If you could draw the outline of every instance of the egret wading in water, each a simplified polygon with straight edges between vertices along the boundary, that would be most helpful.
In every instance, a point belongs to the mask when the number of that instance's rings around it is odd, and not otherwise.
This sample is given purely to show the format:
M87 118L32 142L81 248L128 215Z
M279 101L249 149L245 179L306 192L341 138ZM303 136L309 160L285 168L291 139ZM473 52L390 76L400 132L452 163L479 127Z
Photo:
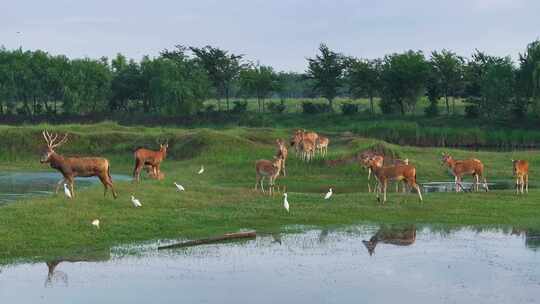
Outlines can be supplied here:
M140 207L142 206L141 202L132 195L131 197L131 201L134 207Z
M64 192L67 197L71 199L72 199L72 195L71 192L66 183L64 183Z
M100 223L99 219L96 219L92 221L92 225L96 227L98 230L100 227Z
M201 165L201 167L199 171L198 170L198 174L202 174L204 171L204 166Z
M333 193L332 188L330 188L328 192L326 194L324 198L325 200L329 199L332 195Z
M284 198L283 205L287 212L289 212L289 205L287 197L287 193L285 193L283 194Z
M176 187L178 191L185 191L185 188L181 185L175 182L174 183L174 184Z

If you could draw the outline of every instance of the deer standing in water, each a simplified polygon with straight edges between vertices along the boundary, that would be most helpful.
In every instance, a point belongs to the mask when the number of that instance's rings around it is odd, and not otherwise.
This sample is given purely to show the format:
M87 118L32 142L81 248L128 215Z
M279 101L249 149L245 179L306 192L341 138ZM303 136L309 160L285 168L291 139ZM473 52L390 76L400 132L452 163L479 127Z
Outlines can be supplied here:
M419 197L420 203L423 200L420 188L416 181L416 168L411 165L380 166L376 158L371 158L367 161L376 178L378 182L376 190L377 199L380 203L380 193L383 192L383 199L382 203L384 204L386 201L387 186L389 181L405 181L409 187L416 190Z
M140 147L135 150L134 155L135 161L135 165L133 175L134 180L140 183L140 173L144 166L152 166L153 176L155 177L159 177L161 172L160 171L160 165L162 161L166 158L168 146L167 142L160 145L159 151L155 151Z
M276 157L281 158L282 160L280 171L283 176L286 176L286 162L288 155L288 149L287 149L285 141L281 139L277 139L276 141L278 148L276 155Z
M110 172L110 165L108 159L97 157L65 157L55 152L54 149L67 142L68 138L67 132L61 139L58 138L58 134L51 134L47 131L43 131L42 134L46 142L47 147L40 160L41 163L49 163L51 168L58 170L64 176L58 183L55 192L57 194L61 184L66 183L69 185L71 194L73 198L75 197L74 186L74 177L90 177L97 176L105 187L104 192L105 197L108 188L110 188L115 199L117 195L114 189Z
M513 166L513 175L515 176L516 180L516 194L524 194L524 188L526 193L528 193L528 182L529 180L528 175L529 169L529 165L528 161L524 160L512 160Z
M401 227L399 226L382 227L371 237L369 241L363 241L363 243L367 249L370 256L375 253L375 249L378 243L390 244L400 246L408 246L414 243L416 239L416 229L415 225L409 225Z
M455 188L457 192L464 189L462 185L462 177L467 174L471 174L473 176L474 180L473 188L477 191L479 190L479 184L480 178L483 178L483 186L486 192L489 190L486 179L484 176L484 166L480 160L476 159L456 160L450 155L446 153L442 153L442 164L448 166L448 167L455 178Z
M256 175L256 180L255 189L256 191L258 186L260 182L261 191L264 193L263 181L265 177L268 178L269 194L272 195L274 187L275 181L279 176L282 165L283 160L281 156L277 157L275 155L273 161L265 160L260 160L256 161L255 165Z

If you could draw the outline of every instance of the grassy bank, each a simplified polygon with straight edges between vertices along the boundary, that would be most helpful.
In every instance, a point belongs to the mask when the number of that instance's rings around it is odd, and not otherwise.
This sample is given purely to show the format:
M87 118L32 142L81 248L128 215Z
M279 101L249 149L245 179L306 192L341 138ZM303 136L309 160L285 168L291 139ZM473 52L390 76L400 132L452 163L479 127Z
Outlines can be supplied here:
M6 170L49 169L38 162L38 152L42 143L39 132L44 128L72 134L69 142L58 150L61 154L102 155L111 159L113 173L130 174L132 167L132 150L138 146L155 146L155 138L168 138L171 147L169 156L161 168L168 175L163 182L144 180L140 185L116 182L120 198L103 197L101 185L79 192L75 201L68 201L61 195L16 202L0 208L0 264L17 259L46 259L107 249L111 246L125 243L170 238L206 236L245 228L263 231L277 231L288 225L341 225L367 221L390 223L430 223L456 225L514 225L522 227L540 227L540 192L533 188L528 196L516 197L511 190L485 193L449 193L427 194L423 205L412 195L390 193L387 205L381 206L376 203L373 194L367 193L366 173L353 164L328 169L321 160L306 166L291 156L288 165L289 176L278 181L278 185L287 187L291 209L289 215L283 210L281 196L269 197L253 192L255 159L270 158L275 153L274 140L278 137L287 137L291 130L283 128L255 128L191 129L124 127L113 124L100 124L88 126L75 125L12 127L0 127L0 140L5 148L0 155L0 167ZM477 152L453 149L425 148L387 144L387 148L400 156L409 158L418 168L419 182L451 180L446 171L440 164L441 151L449 151L458 158L477 157L485 163L488 180L507 180L511 178L511 158L529 159L532 167L530 180L534 183L540 175L534 169L540 158L536 151L503 152ZM382 142L344 134L329 127L324 133L332 139L329 157L334 160ZM139 209L132 208L129 197L132 193L142 201L143 207ZM336 192L330 201L322 201L322 195L332 186ZM186 186L187 192L177 193L173 185L174 180ZM98 232L89 223L96 218L100 219L102 227ZM207 170L201 175L195 174L202 163Z

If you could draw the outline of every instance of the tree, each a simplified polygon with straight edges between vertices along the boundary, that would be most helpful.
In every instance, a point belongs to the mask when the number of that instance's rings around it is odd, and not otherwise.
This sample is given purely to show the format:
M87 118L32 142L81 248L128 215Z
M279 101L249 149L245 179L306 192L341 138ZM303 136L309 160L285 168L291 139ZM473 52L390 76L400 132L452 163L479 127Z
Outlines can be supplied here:
M264 112L264 99L269 97L275 86L276 76L274 70L269 66L253 65L248 68L244 69L240 72L240 86L242 91L246 94L257 98L259 108L259 112ZM262 107L260 106L262 101Z
M382 86L381 93L381 109L386 113L393 112L397 107L402 115L411 110L414 109L419 98L424 92L426 81L429 75L429 65L421 51L416 52L412 50L404 53L388 55L384 57L381 73L381 82Z
M433 67L435 74L435 76L439 78L441 85L442 93L445 99L447 114L451 113L450 112L448 97L452 95L453 105L453 111L455 114L455 98L456 92L462 82L463 76L463 71L464 59L449 50L444 49L440 52L434 51L432 53L430 62Z
M540 40L536 40L528 45L524 54L520 54L519 57L520 67L518 73L518 91L522 101L518 106L526 110L529 103L533 104L536 114L540 116Z
M345 66L344 57L340 54L332 51L322 42L319 47L320 54L319 54L314 58L308 58L308 69L306 73L307 77L313 80L313 90L317 92L327 99L330 107L333 111L333 100L338 94L338 89L343 85L343 74Z
M129 111L129 106L130 102L136 103L141 99L142 89L142 78L140 66L138 63L133 60L128 60L122 54L118 54L111 62L112 70L111 93L111 97L109 101L109 108L112 110L117 110L121 109L125 111Z
M238 77L241 71L244 66L242 62L243 55L237 55L221 49L210 46L206 46L202 48L190 47L190 48L205 69L217 93L218 105L218 109L221 110L221 98L225 97L227 106L227 110L230 110L229 102L229 98L231 94L231 89L234 82ZM178 48L182 46L177 46Z
M371 113L374 113L374 109L373 98L379 91L381 87L381 60L377 59L373 60L364 60L353 58L351 58L348 62L346 74L352 96L355 98L368 97L370 102L370 107Z

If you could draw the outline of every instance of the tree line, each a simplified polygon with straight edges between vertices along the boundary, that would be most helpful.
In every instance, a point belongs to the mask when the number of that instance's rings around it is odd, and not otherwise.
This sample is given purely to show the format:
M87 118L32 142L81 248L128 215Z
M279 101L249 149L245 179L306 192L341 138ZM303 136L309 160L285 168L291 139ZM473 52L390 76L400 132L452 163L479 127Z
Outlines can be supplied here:
M329 101L326 110L333 111L335 97L368 98L370 112L375 113L375 100L384 114L400 113L404 115L415 110L419 100L425 96L430 102L425 111L426 115L455 114L455 100L459 98L466 101L466 115L473 117L482 116L491 119L521 118L530 113L540 115L540 40L527 45L516 64L508 57L493 56L477 50L469 59L449 50L433 51L427 56L421 51L410 51L385 55L381 58L369 59L347 56L330 49L326 44L320 44L318 53L307 59L306 73L278 72L269 66L246 60L244 55L236 54L213 46L197 47L175 46L172 50L165 49L157 57L144 56L139 62L119 54L111 59L105 58L93 59L89 58L71 59L63 55L52 55L40 50L30 51L0 49L0 115L25 115L92 114L119 112L143 113L174 116L191 115L203 111L232 111L231 99L255 99L261 112L266 110L265 100L276 96L281 99L321 97ZM217 100L217 109L205 108L203 102L211 98ZM439 105L442 101L445 113L439 113Z

